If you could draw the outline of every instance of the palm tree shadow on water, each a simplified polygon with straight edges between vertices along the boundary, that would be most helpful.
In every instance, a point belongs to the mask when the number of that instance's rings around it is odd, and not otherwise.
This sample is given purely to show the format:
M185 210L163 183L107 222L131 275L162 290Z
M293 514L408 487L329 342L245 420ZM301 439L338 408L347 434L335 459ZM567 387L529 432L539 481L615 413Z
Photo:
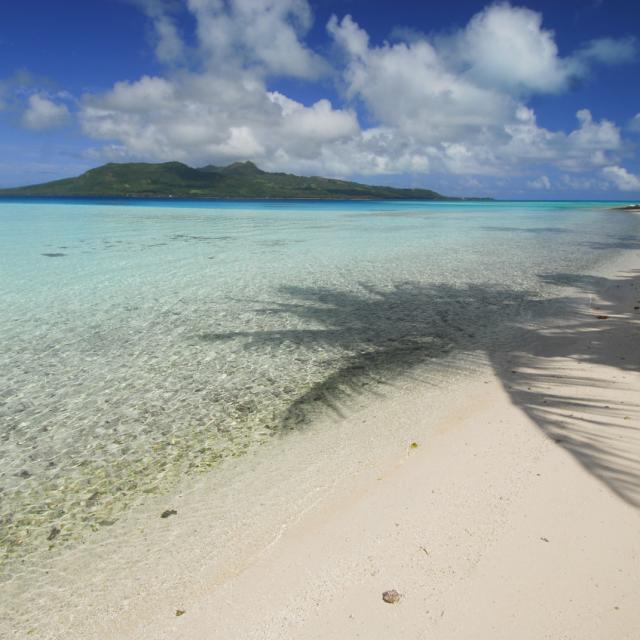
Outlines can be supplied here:
M575 304L567 322L568 297L564 295L545 300L532 292L498 287L488 283L462 286L405 282L386 289L361 284L357 291L307 287L285 287L279 292L286 301L260 307L261 313L293 319L306 328L289 328L290 321L280 330L200 334L202 341L244 339L248 350L275 347L288 342L302 349L324 348L341 355L338 366L291 403L282 422L284 429L302 424L309 408L319 403L342 415L342 407L366 386L378 393L402 376L415 375L421 383L429 383L429 372L438 373L438 367L454 367L457 359L446 356L462 354L458 367L473 367L473 357L488 359L512 400L549 437L571 454L581 465L628 503L640 507L640 417L637 404L615 400L615 391L621 384L609 374L601 377L566 375L558 369L561 357L604 365L610 370L628 374L638 372L638 348L621 355L597 346L634 332L637 340L639 312L616 315L615 321L601 321ZM546 284L571 287L572 295L582 301L594 292L602 297L602 316L618 302L608 294L618 283L610 279L556 274L540 277ZM640 287L640 273L626 278L623 285ZM530 320L553 329L537 328Z
M282 319L282 328L265 331L242 331L200 334L200 338L210 343L241 338L247 351L294 346L297 352L318 358L318 350L328 360L326 373L290 404L282 421L284 428L301 426L305 421L307 413L319 404L342 416L348 403L366 387L369 393L380 394L402 376L413 376L426 385L437 378L437 367L455 365L449 356L464 352L467 357L456 366L464 367L473 366L474 355L479 351L478 344L497 328L500 318L518 316L524 304L535 305L531 295L488 285L455 286L446 284L427 285L413 282L404 282L387 289L360 282L356 289L349 291L324 287L283 287L278 292L281 302L260 305L254 310L259 314ZM426 363L431 364L429 368L419 366ZM242 301L255 304L259 301Z

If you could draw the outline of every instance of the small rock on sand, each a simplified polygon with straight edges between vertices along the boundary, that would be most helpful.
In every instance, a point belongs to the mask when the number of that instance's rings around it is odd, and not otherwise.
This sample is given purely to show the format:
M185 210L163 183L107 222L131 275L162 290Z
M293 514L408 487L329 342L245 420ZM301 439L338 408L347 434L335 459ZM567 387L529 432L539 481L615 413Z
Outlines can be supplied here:
M174 509L168 509L164 511L163 511L160 517L163 518L167 518L173 515L177 515L177 511Z
M400 600L401 596L395 589L383 592L382 597L383 601L387 603L394 604Z

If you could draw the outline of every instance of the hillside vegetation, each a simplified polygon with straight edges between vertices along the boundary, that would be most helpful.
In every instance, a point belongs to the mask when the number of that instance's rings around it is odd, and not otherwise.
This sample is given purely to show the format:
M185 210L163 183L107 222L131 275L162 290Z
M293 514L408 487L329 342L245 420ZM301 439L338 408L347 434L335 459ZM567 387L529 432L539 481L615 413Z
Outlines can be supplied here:
M280 198L357 199L419 199L438 200L447 198L429 189L403 189L380 186L370 186L354 182L318 177L304 177L283 173L270 173L263 171L251 162L241 162L222 167L210 165L199 168L192 168L180 162L161 163L110 163L90 170L77 177L59 180L36 185L0 190L0 196L81 197L235 198L244 199Z

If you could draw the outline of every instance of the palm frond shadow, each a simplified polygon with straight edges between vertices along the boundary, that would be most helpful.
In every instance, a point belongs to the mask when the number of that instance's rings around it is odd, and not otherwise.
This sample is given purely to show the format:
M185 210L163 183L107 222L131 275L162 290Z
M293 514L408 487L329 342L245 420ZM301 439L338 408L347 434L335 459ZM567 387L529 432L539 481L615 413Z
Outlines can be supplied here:
M611 236L607 239L598 241L589 242L585 244L591 249L609 251L614 250L621 250L636 251L640 250L640 240L637 236L629 235L622 235L620 236Z
M597 347L622 332L637 331L637 320L629 312L607 323L597 319L595 313L574 311L569 322L564 322L571 299L583 301L595 293L603 297L599 313L606 315L618 302L608 292L624 285L609 279L568 274L551 274L540 277L548 284L570 287L572 293L545 300L530 291L513 290L487 283L462 286L405 282L388 289L361 284L357 291L345 291L323 287L285 287L279 292L285 301L260 307L261 313L283 318L282 330L206 333L199 336L204 341L243 339L247 349L273 348L288 342L306 349L328 347L344 355L338 367L290 404L282 427L303 425L309 408L320 405L342 415L347 404L366 387L370 393L384 393L385 385L393 385L401 376L414 375L422 385L438 378L442 367L474 368L474 359L488 357L514 404L521 408L544 433L568 451L586 469L627 502L640 506L640 418L637 405L620 404L609 397L619 384L614 379L567 373L559 369L560 357L606 365L621 372L638 371L638 350L615 355ZM528 320L542 321L547 330L534 327ZM291 317L304 329L290 328ZM633 274L635 287L640 275ZM447 356L465 355L458 359Z
M488 353L514 404L522 409L545 434L566 450L588 471L629 504L640 507L640 405L628 399L640 369L640 311L627 301L626 294L630 288L636 292L636 298L640 303L640 272L631 272L618 279L560 274L541 276L547 283L567 285L593 300L592 307L577 309L569 317L563 316L550 328L520 328L517 344L507 359L496 351ZM600 365L600 374L576 374L576 368L588 363ZM567 371L567 361L573 363Z
M320 404L342 416L346 403L365 388L371 393L382 393L385 386L394 384L398 377L409 375L419 376L421 383L429 383L429 373L418 366L427 362L436 366L454 352L467 352L467 360L457 365L468 367L479 342L495 331L502 318L518 316L524 304L537 305L530 294L499 288L489 284L459 287L443 284L427 285L405 281L388 290L361 283L357 292L325 288L285 287L278 292L286 301L259 307L260 314L283 317L283 328L276 330L200 334L200 339L211 342L234 339L244 339L246 349L276 348L290 342L303 349L328 348L329 352L343 354L337 367L333 367L322 381L314 385L291 404L284 419L285 426L303 424L307 411ZM290 318L295 318L304 328L288 328ZM452 366L451 359L447 358L447 366Z

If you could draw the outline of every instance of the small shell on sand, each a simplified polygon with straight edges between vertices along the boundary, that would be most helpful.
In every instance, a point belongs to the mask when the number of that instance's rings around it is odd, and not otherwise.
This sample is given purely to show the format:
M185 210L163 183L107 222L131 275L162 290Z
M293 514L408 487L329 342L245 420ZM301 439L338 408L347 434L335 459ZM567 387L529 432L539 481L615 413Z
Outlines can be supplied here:
M383 601L387 603L394 604L398 602L401 598L401 594L394 589L383 592L382 597Z

